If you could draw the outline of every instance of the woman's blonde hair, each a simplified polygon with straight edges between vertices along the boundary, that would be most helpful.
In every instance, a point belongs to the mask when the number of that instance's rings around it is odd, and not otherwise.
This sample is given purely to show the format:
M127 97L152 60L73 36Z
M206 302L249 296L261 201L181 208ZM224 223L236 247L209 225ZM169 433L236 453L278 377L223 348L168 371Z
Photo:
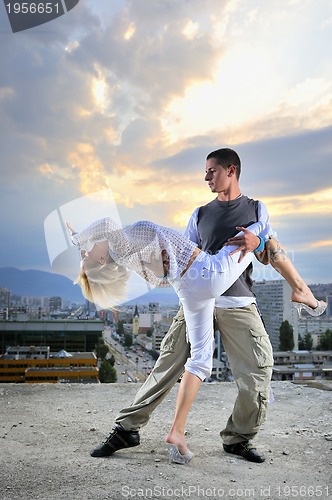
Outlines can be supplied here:
M91 302L96 304L103 309L114 309L114 306L118 305L126 298L126 288L130 273L127 269L122 266L117 264L113 259L112 261L85 271L82 266L79 276L75 281L81 288L83 296Z

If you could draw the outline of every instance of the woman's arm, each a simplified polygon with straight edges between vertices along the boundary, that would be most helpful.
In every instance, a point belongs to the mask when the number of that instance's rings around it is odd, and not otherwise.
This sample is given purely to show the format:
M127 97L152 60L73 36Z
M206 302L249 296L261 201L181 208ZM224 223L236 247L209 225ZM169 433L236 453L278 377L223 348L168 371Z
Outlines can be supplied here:
M85 250L89 253L95 244L102 241L108 241L110 250L114 252L119 257L126 255L129 248L129 243L128 238L124 230L117 225L113 219L109 218L105 218L95 221L86 228L76 233L72 233L71 238L74 244L78 246L80 250Z

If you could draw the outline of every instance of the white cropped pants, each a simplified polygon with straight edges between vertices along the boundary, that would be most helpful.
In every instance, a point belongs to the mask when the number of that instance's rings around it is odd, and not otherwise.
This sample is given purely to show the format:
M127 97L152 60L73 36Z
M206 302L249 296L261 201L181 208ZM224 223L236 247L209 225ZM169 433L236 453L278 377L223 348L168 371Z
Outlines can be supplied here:
M171 282L183 306L184 314L187 326L187 336L190 343L191 355L185 365L185 369L203 380L211 375L212 369L214 346L214 332L213 323L215 299L226 291L239 277L253 260L254 254L249 252L238 264L240 253L238 252L231 256L230 252L236 248L230 246L222 248L217 254L212 255L201 252L184 275L180 278Z

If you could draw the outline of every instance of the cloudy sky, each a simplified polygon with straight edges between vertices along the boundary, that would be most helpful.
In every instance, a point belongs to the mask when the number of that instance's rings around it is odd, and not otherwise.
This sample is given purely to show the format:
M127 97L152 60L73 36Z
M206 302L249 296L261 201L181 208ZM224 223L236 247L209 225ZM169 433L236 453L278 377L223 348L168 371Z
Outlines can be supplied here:
M23 269L51 270L44 230L44 220L60 207L105 190L111 193L123 224L145 218L183 231L193 210L213 198L204 181L205 159L209 152L220 147L232 147L240 154L243 166L241 185L243 193L265 202L280 240L290 252L297 268L309 283L332 282L332 4L328 0L80 0L79 4L64 16L39 27L13 34L2 3L0 7L0 91L1 145L0 210L1 218L0 267L11 266ZM91 214L81 209L82 227ZM271 276L265 269L265 275L257 271L257 279Z

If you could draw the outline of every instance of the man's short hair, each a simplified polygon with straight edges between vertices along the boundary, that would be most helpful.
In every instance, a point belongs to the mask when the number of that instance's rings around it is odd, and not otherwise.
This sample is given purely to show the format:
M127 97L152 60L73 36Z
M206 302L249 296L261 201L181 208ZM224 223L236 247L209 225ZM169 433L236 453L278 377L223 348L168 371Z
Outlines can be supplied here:
M241 171L241 161L239 155L233 150L229 148L222 148L212 152L207 156L206 160L212 159L216 159L218 165L221 165L225 169L232 165L236 166L236 178L239 179Z

